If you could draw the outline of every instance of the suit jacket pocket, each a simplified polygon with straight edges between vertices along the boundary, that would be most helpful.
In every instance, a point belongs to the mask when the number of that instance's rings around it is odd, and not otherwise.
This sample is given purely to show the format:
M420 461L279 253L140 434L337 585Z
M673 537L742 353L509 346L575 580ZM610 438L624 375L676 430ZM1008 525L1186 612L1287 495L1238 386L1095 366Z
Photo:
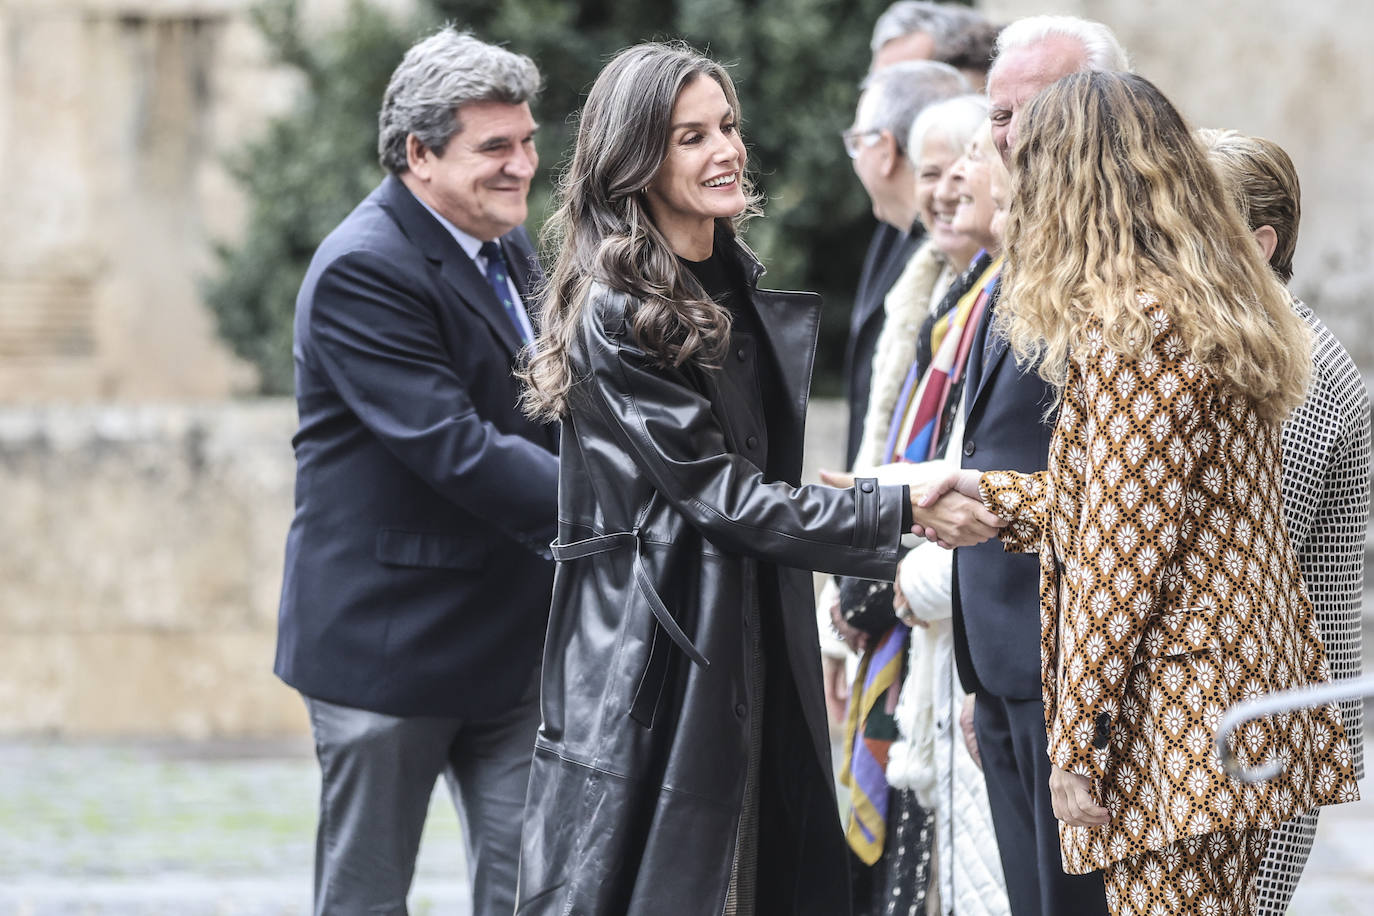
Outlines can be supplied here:
M411 531L384 527L377 532L375 556L383 564L395 566L467 570L481 570L489 550L483 539L473 536Z

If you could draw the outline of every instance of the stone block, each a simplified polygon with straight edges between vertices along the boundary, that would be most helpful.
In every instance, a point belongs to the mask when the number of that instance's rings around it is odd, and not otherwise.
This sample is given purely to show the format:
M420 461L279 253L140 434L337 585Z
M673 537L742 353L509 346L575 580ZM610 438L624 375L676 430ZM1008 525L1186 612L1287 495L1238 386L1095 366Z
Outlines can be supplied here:
M131 629L56 633L4 633L0 640L0 735L38 735L66 738L144 737L194 739L271 737L309 733L304 708L299 696L271 673L275 633L270 627L256 629L178 633Z

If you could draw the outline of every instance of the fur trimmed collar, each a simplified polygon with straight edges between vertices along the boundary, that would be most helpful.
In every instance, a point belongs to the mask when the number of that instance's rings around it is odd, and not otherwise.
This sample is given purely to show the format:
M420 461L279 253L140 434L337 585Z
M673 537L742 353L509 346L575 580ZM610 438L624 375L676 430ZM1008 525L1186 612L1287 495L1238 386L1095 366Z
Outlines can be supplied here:
M928 238L910 259L884 300L885 321L874 351L868 406L854 470L867 470L885 462L882 454L895 404L917 351L917 336L924 321L939 300L935 293L937 286L942 293L954 276L942 254Z

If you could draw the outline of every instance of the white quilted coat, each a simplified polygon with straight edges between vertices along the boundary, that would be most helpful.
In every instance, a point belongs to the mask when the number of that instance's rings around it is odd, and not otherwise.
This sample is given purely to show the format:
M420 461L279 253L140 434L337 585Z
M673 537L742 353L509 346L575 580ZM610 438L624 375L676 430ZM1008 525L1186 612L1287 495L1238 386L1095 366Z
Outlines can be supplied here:
M951 555L930 542L921 544L901 562L898 582L915 616L928 626L913 628L907 675L895 715L902 738L890 748L887 776L890 785L915 790L921 803L936 813L936 860L942 913L963 916L1009 916L1010 912L982 774L967 752L958 724L965 696L959 687L954 665L951 613ZM951 450L958 448L963 423L957 423Z
M966 751L957 721L964 698L954 670L951 615L951 552L922 541L899 566L899 584L916 617L929 625L913 628L906 676L896 714L901 739L889 749L888 784L916 791L922 804L935 811L939 901L945 916L1010 916L982 775ZM885 324L875 350L869 408L855 470L888 483L918 485L945 475L954 465L939 461L916 464L880 465L889 420L905 376L915 356L917 334L926 315L935 307L953 277L945 268L932 244L920 248L887 296ZM958 454L963 427L961 409L949 445L950 454ZM829 591L817 603L822 612L830 606Z

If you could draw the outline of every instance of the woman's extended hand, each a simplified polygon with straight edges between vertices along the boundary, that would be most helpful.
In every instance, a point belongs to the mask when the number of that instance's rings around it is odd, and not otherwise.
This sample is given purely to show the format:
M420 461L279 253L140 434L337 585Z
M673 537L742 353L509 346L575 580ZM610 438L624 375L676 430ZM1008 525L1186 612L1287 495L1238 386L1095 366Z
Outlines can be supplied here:
M1056 818L1070 826L1086 827L1106 825L1110 819L1109 810L1097 804L1091 793L1090 779L1053 766L1049 779L1053 810Z
M923 508L931 506L947 493L956 492L964 496L981 502L979 483L982 472L975 469L960 469L952 471L943 478L933 482L924 489L922 499L916 504Z
M953 472L921 491L912 490L913 531L946 548L972 546L994 537L1008 523L984 507L978 490L979 470L961 470Z
M836 597L832 602L828 610L831 620L832 629L837 637L842 641L851 652L858 654L866 650L868 646L868 635L862 631L849 625L843 617L840 600Z

